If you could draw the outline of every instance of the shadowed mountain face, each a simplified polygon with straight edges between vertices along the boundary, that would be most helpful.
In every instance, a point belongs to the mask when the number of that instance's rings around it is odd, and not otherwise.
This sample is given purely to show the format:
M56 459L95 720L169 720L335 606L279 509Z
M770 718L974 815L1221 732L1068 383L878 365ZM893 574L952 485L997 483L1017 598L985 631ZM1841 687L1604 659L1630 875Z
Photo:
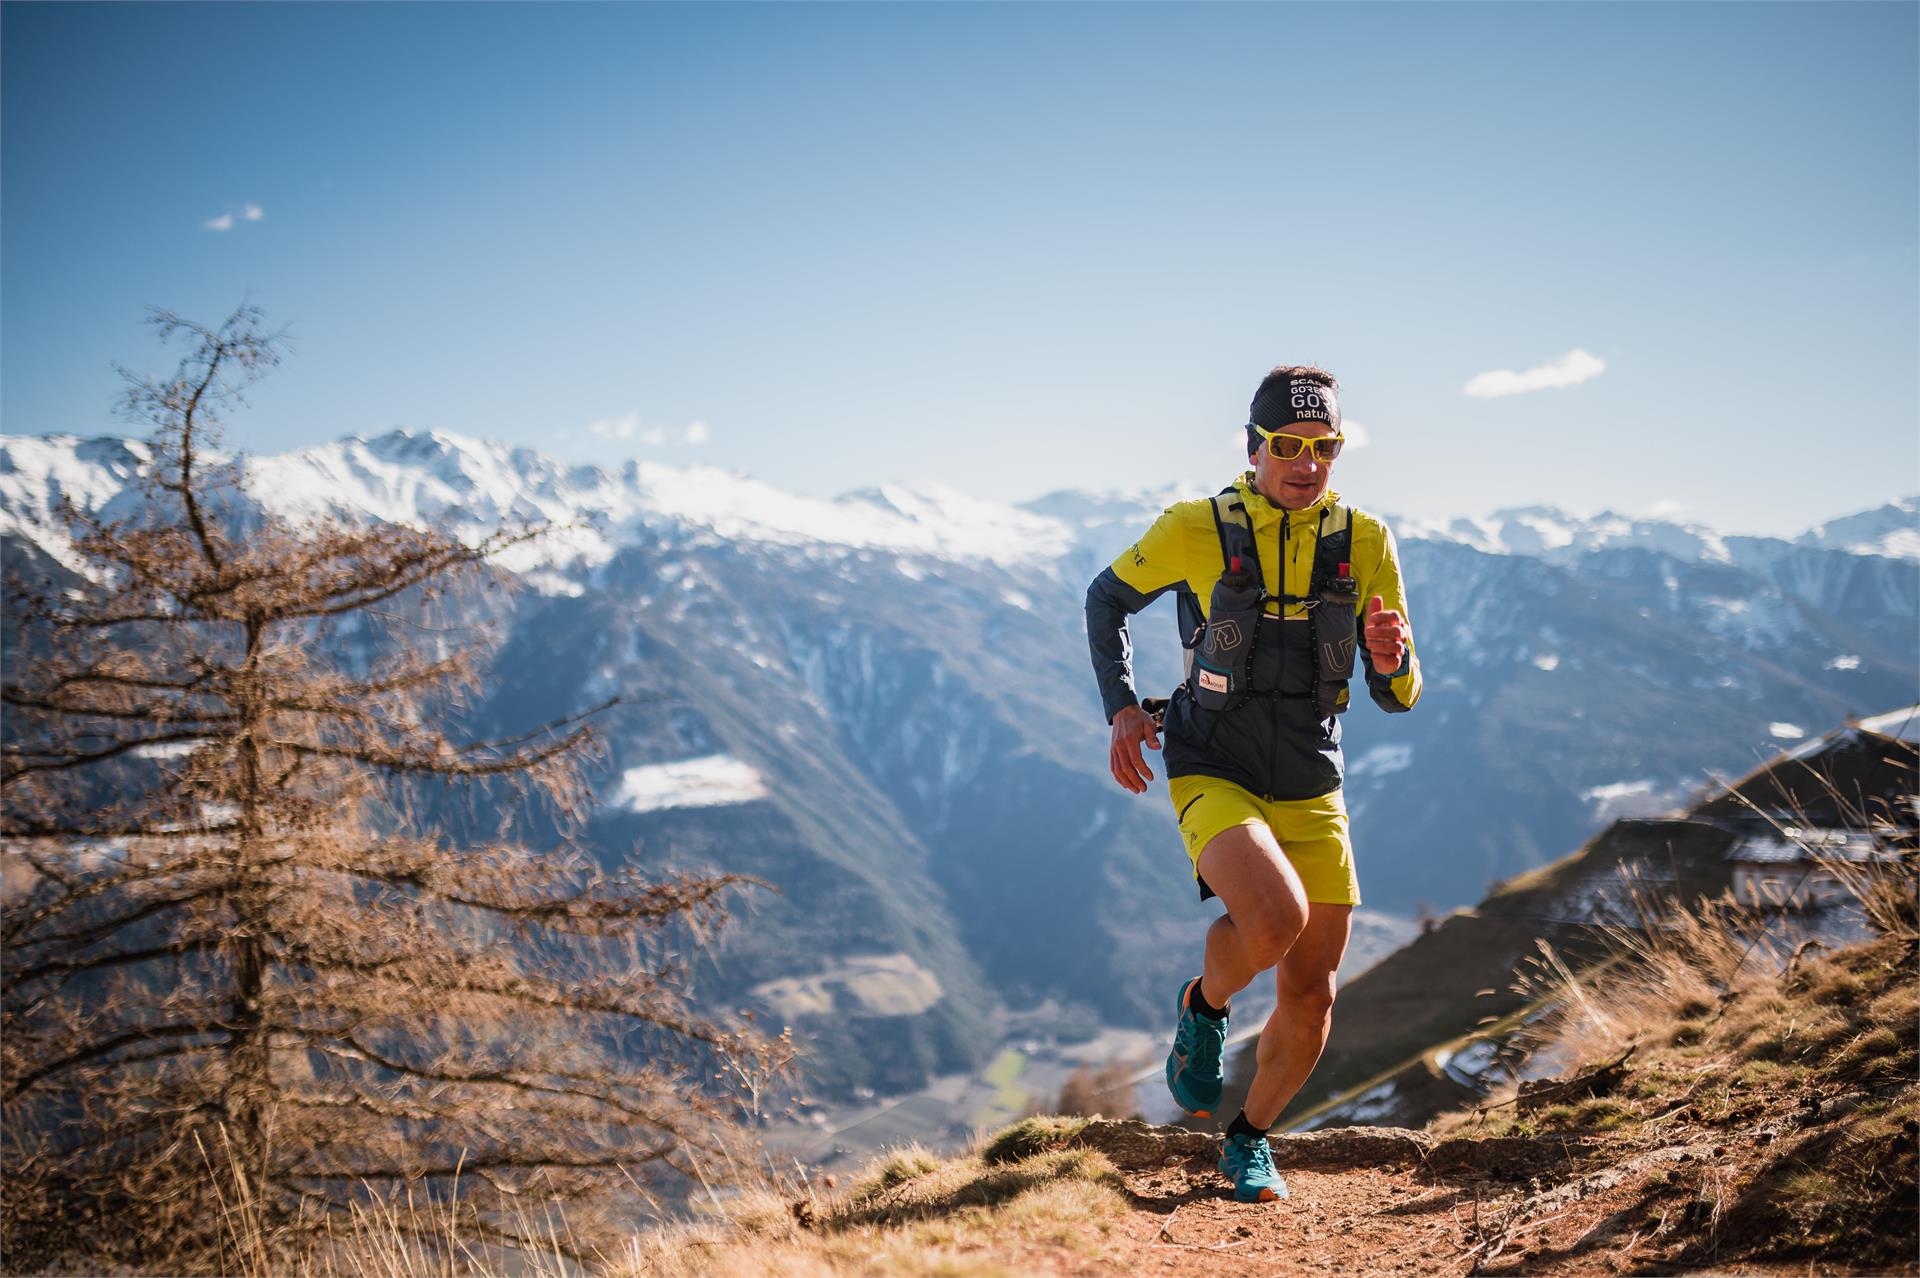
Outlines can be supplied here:
M1080 604L1087 581L1176 495L1057 494L1016 509L935 488L891 488L818 502L712 470L563 468L535 454L450 436L395 433L252 462L248 493L282 514L431 521L466 536L508 517L566 525L504 561L529 587L497 607L491 684L467 723L477 736L518 729L620 695L603 720L610 755L585 839L608 862L741 871L767 880L695 973L708 994L796 1026L823 1090L908 1087L931 1073L976 1063L996 1045L993 1012L1050 999L1110 1021L1157 1025L1215 907L1199 905L1163 793L1131 798L1106 775L1106 733L1087 661ZM1388 718L1362 703L1344 723L1362 888L1372 909L1455 905L1574 846L1599 818L1675 808L1712 773L1738 774L1804 729L1914 698L1920 571L1907 543L1915 508L1909 503L1834 523L1796 543L1542 510L1399 533L1428 693L1414 713ZM59 496L122 515L145 449L119 441L10 437L0 443L0 521L9 567L71 559L52 510ZM1170 689L1180 664L1171 611L1164 600L1133 625L1142 690ZM454 832L492 817L462 802L436 814Z

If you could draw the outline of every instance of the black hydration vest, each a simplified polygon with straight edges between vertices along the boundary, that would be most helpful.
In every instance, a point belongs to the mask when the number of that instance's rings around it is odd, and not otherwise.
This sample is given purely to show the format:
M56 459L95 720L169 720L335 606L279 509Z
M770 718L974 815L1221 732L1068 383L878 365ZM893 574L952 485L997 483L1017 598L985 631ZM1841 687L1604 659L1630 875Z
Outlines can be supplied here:
M1211 500L1224 564L1203 619L1196 596L1183 591L1179 598L1180 628L1186 652L1186 690L1199 709L1216 712L1234 709L1253 696L1281 696L1279 690L1252 687L1251 664L1260 627L1282 622L1287 607L1304 604L1315 666L1311 698L1321 718L1345 711L1357 640L1358 587L1351 573L1352 517L1348 506L1322 507L1307 595L1267 596L1252 528L1239 491L1230 486ZM1268 616L1265 605L1277 603L1282 616ZM1284 562L1276 579L1284 586Z

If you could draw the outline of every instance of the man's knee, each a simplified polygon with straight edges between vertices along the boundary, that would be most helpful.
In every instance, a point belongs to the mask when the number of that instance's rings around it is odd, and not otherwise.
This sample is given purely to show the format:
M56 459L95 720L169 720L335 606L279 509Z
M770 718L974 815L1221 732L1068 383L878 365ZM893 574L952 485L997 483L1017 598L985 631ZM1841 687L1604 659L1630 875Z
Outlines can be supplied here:
M1253 905L1230 914L1245 956L1260 970L1277 966L1282 962L1302 932L1306 921L1306 911L1303 905L1284 895L1259 901Z
M1297 877L1270 836L1262 838L1243 827L1216 836L1203 853L1199 869L1226 905L1245 955L1260 970L1279 964L1304 930L1310 911Z
M1336 994L1336 979L1334 973L1301 977L1290 975L1283 970L1278 979L1278 994L1281 1004L1295 1017L1312 1020L1324 1020L1330 1017Z

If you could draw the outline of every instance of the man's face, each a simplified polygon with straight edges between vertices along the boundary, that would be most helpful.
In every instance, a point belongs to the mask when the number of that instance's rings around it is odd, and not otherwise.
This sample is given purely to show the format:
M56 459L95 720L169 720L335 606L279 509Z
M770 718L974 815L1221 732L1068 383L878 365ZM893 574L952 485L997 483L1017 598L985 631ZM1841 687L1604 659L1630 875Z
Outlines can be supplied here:
M1254 456L1254 481L1256 489L1270 501L1284 509L1302 509L1310 506L1324 495L1330 484L1332 462L1315 461L1311 448L1303 449L1297 458L1283 461L1274 457L1263 439ZM1334 428L1323 422L1307 421L1285 426L1285 433L1310 438L1335 434Z

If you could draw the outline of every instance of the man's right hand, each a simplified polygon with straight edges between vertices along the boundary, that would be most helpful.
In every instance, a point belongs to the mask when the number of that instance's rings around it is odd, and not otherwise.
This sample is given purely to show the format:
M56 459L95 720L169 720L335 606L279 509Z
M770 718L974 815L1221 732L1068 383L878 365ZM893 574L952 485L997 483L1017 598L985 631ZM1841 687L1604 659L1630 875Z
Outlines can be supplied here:
M1154 719L1138 706L1128 706L1119 711L1112 721L1110 764L1114 778L1122 787L1135 794L1145 793L1154 775L1144 760L1140 747L1142 742L1154 750L1160 750L1160 742Z

